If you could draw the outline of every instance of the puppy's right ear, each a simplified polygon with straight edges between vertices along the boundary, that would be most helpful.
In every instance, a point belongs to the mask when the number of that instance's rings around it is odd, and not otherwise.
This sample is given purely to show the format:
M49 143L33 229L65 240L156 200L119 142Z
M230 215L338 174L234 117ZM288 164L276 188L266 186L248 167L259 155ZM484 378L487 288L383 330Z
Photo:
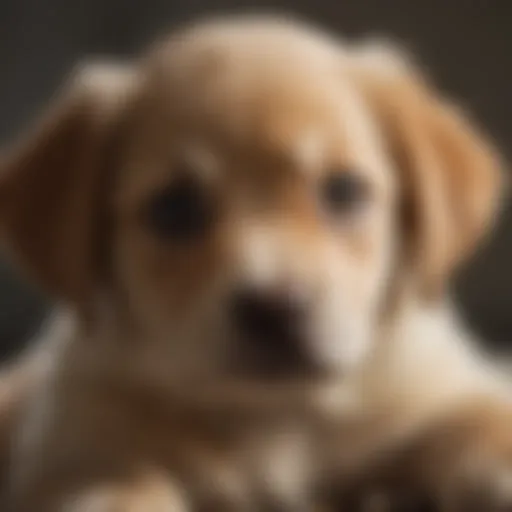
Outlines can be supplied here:
M0 235L8 250L14 253L14 258L28 274L46 290L60 299L79 303L87 300L97 280L96 246L101 212L101 198L105 195L103 190L109 171L107 157L112 140L135 88L136 79L134 70L125 66L109 64L90 64L80 68L30 134L15 147L0 155Z

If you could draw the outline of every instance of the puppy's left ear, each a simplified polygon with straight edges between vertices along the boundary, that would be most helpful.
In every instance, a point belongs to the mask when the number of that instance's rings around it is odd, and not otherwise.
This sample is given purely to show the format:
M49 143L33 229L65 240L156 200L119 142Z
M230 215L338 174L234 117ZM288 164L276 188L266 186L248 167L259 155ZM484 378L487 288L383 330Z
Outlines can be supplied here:
M393 163L398 173L402 192L401 218L403 223L405 257L421 293L429 297L439 296L448 279L457 267L470 256L488 229L498 210L504 182L503 163L493 145L467 116L430 84L425 75L399 48L377 43L355 51L354 75L379 122Z
M14 148L0 155L0 237L25 272L48 292L57 298L75 303L82 303L87 300L96 279L96 254L97 230L101 221L99 204L104 196L104 187L110 172L107 156L112 140L136 82L134 71L126 65L92 63L79 68L29 135Z

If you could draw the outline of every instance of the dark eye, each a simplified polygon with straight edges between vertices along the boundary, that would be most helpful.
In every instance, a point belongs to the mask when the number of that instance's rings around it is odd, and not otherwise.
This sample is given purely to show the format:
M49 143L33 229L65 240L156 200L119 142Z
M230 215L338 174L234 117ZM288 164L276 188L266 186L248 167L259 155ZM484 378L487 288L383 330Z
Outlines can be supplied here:
M148 219L150 224L160 237L181 241L188 241L201 236L206 232L213 222L213 199L200 181L192 176L183 176L158 193L151 201L148 208Z
M324 204L331 212L338 213L350 213L363 204L368 197L368 187L366 182L362 177L355 173L350 171L336 171L326 176L321 186L321 190L322 200Z

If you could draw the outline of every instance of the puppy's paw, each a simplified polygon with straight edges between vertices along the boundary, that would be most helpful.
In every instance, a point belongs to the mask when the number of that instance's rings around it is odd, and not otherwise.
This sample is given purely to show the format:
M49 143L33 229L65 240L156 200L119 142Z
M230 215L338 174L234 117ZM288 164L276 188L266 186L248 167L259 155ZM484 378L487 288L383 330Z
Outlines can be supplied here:
M346 494L334 503L322 510L322 512L412 512L438 512L430 496L408 489L399 491L391 487L382 486L380 487L366 488L362 490L352 491Z
M121 482L98 482L93 485L73 491L62 489L45 497L43 504L36 507L39 512L169 512L192 512L186 490L164 474L149 472L138 477ZM34 500L22 506L13 506L11 510L21 510L28 512L37 509L34 505L38 499L34 498Z
M467 461L454 471L446 481L437 486L436 495L442 511L452 512L512 512L512 461L506 462L499 458L488 457L482 453L483 458L479 460L476 456L474 461Z
M436 509L442 512L503 512L512 510L512 402L502 401L484 401L458 411L426 432L415 441L413 448L408 454L405 473L413 480L413 485L435 501Z

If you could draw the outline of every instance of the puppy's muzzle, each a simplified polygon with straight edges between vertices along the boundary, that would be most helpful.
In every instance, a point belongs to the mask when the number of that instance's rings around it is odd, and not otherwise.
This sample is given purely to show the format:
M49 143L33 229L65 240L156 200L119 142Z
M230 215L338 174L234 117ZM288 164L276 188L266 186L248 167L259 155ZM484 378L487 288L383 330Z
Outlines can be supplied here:
M238 355L237 361L242 367L242 371L250 371L261 376L285 377L305 373L312 373L315 369L313 360L307 353L304 337L304 326L308 312L308 301L304 298L285 291L267 290L257 290L253 288L241 288L232 296L230 312L236 335L236 351Z

